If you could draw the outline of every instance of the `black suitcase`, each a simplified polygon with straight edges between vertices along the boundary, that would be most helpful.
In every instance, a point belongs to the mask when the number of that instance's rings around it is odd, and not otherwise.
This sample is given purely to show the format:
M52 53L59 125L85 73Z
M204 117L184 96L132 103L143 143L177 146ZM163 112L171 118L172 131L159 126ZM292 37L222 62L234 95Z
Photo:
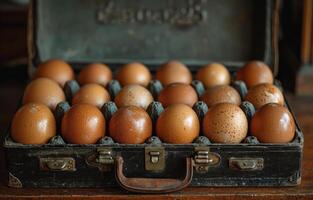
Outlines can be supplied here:
M113 71L119 66L130 61L139 61L145 64L154 72L159 65L170 59L176 59L182 61L194 72L200 67L212 61L220 62L226 65L233 74L248 60L256 59L261 60L273 67L273 72L277 70L277 29L279 2L270 0L253 1L249 0L162 0L158 1L140 0L70 0L64 1L56 0L34 1L31 5L29 16L29 73L33 72L39 62L52 58L66 59L77 70L85 64L96 61L108 64ZM299 185L301 178L301 165L303 145L303 137L300 128L296 125L296 135L293 141L287 144L265 144L249 141L239 144L210 144L203 136L192 144L178 145L161 143L154 137L144 144L136 145L117 144L109 140L100 144L86 145L64 144L24 145L13 142L8 133L4 145L9 176L8 185L12 187L44 187L48 188L59 187L102 187L121 186L129 191L153 193L171 192L189 186L290 186Z

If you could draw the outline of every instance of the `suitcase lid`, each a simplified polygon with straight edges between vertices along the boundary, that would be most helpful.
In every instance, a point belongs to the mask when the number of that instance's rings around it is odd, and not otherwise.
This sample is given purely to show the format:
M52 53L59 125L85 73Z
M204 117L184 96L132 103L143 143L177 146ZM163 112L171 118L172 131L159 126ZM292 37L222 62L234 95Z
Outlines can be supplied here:
M276 64L277 56L275 49L277 33L274 23L275 3L270 0L253 1L249 0L161 0L157 1L137 0L69 0L65 1L59 0L52 0L38 1L34 0L31 8L29 28L30 56L30 64L34 66L43 61L53 58L60 58L72 63L74 68L78 66L74 64L84 64L92 62L102 62L114 67L124 63L139 61L149 66L152 70L168 60L177 59L189 66L191 70L195 70L205 64L212 62L219 62L231 67L241 67L246 61L255 59L264 61L273 68Z

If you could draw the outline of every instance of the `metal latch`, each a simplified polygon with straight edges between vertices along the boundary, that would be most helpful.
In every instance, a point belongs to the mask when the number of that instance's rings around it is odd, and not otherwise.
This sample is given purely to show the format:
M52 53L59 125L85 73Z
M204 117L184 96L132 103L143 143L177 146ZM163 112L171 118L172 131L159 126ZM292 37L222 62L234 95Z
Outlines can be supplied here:
M103 164L114 164L114 160L112 156L112 151L109 149L97 149L98 155L97 159L96 157L96 162Z
M247 171L253 171L262 170L264 166L264 159L262 158L239 158L231 157L229 160L229 168L234 170Z
M220 157L217 153L211 152L209 151L209 147L196 147L195 150L194 161L194 165L196 172L200 173L204 173L208 172L209 168L209 167L218 166L220 162Z
M164 169L165 167L165 154L164 147L156 146L158 147L149 146L151 147L145 147L145 170L152 171L160 171Z
M111 149L107 148L98 148L96 153L93 153L86 158L86 162L89 166L96 167L101 171L107 172L105 171L111 171L113 167L114 162L113 153Z
M43 157L45 158L40 157L39 159L40 169L42 170L61 171L74 171L76 170L75 165L75 159L71 157Z

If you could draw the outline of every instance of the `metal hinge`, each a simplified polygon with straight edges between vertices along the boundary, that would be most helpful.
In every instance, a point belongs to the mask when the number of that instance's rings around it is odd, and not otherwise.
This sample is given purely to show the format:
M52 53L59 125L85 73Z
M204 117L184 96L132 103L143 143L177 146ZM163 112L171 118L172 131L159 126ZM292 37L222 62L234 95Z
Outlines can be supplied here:
M98 155L97 159L96 157L96 162L103 164L114 164L114 160L112 156L112 152L111 149L105 149L99 148L101 149L97 149Z
M262 158L239 158L231 157L229 160L229 168L234 170L245 171L255 171L262 170L264 166L264 159Z
M86 158L86 162L89 166L96 167L101 171L107 172L112 170L114 163L113 153L111 149L107 148L98 148L96 153L93 153Z
M40 169L42 170L59 171L74 171L76 170L75 163L75 159L71 157L40 157L39 160Z
M145 147L145 170L152 171L160 171L164 169L165 167L165 154L164 147L157 146L153 147L154 146L148 146L150 147Z
M209 168L209 167L218 166L220 162L220 157L217 153L211 152L210 153L209 147L201 147L201 146L195 148L194 161L194 166L197 173L204 173L208 172Z

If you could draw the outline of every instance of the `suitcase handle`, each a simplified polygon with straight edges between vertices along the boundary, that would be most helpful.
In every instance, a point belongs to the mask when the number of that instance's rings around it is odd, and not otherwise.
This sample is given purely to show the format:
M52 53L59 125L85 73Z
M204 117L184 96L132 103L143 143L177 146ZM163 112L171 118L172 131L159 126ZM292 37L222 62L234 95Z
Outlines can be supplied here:
M192 158L188 157L186 159L186 175L184 179L182 180L178 179L164 178L127 178L123 173L123 165L124 161L122 157L117 155L116 159L115 172L116 179L120 186L127 190L132 192L143 193L167 193L177 191L182 189L188 186L190 183L192 179L193 175L193 162Z

